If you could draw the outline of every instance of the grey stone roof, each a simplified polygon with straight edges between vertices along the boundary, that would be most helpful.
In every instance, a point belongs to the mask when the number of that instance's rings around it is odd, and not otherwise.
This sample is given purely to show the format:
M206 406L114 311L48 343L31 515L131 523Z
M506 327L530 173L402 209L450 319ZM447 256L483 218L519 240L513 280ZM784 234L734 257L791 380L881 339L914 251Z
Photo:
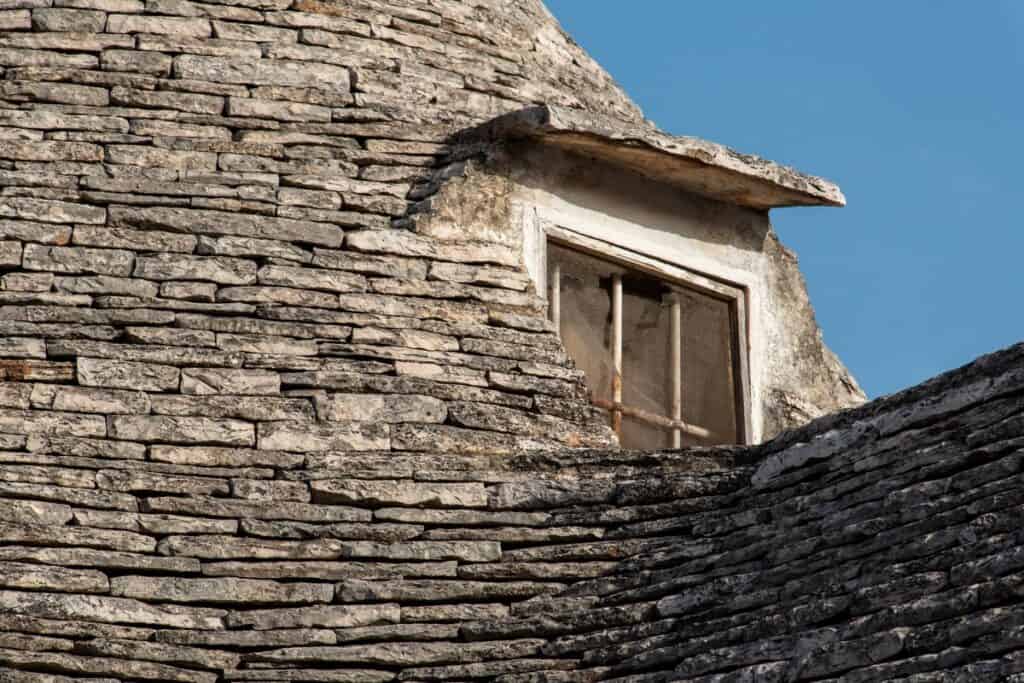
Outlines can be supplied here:
M517 252L507 244L442 230L417 232L417 215L463 166L449 158L462 132L539 103L589 112L551 108L525 133L605 156L688 188L694 159L734 201L755 206L785 201L839 202L830 186L711 147L665 139L648 128L634 105L533 0L15 0L0 13L0 681L121 682L500 680L504 683L610 680L889 679L936 671L938 680L1003 680L1019 671L1021 353L1013 348L909 393L824 420L758 448L641 453L619 451L548 322Z

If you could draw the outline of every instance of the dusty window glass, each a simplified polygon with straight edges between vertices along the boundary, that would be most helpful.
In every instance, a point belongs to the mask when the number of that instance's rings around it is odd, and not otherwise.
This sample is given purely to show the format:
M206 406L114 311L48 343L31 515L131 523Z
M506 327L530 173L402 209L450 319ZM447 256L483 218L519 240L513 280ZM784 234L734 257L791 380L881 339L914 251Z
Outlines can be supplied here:
M680 446L737 443L742 407L737 401L736 346L733 310L728 300L630 268L609 259L548 242L548 282L552 311L567 351L587 377L593 403L606 411L625 448L656 449ZM616 381L616 357L621 371Z
M664 299L669 290L655 279L630 274L623 277L622 334L622 403L653 414L671 416L672 403L671 344L671 308ZM655 449L672 447L671 431L628 415L623 415L621 441L634 448Z

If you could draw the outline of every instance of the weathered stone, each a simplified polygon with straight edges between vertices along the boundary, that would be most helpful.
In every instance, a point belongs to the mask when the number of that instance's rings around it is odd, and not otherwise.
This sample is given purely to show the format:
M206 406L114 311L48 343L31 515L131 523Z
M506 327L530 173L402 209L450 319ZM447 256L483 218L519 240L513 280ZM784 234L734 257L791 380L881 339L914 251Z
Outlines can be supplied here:
M545 526L551 521L551 514L544 512L521 512L515 511L499 512L475 510L441 510L398 508L383 508L374 511L374 519L410 523L452 526L488 527L498 525Z
M0 357L7 358L13 358L42 359L46 358L46 347L43 340L32 339L6 338L0 340Z
M35 10L32 14L32 22L36 30L49 31L77 31L98 33L103 31L107 18L104 12L88 10L43 8Z
M115 413L122 414L144 414L150 411L150 401L148 395L143 392L107 389L92 389L81 387L59 387L56 392L52 405L55 410L107 414Z
M134 276L154 280L207 280L222 284L235 285L256 282L257 265L251 261L222 257L187 256L178 254L158 254L151 256L139 256L135 261Z
M214 671L236 668L241 660L239 655L183 646L125 640L92 639L83 645L79 651L92 655L97 655L125 660L138 660L166 662L191 668L209 669Z
M158 642L205 647L236 647L240 648L281 647L314 644L334 644L338 641L333 630L291 628L279 630L230 631L206 631L162 630L154 634Z
M305 523L278 521L267 522L256 520L244 520L242 524L243 531L250 535L269 538L302 539L315 538L328 538L360 540L386 541L390 542L414 539L422 534L424 527L416 525L377 523L368 524L348 523L338 523L327 525L316 525ZM306 497L310 496L308 489L303 485ZM286 482L269 482L273 483L288 483Z
M83 621L130 624L135 623L152 624L174 628L215 629L223 628L221 617L224 613L218 609L178 608L167 609L153 606L134 600L101 596L65 595L54 593L26 593L15 591L0 591L0 613L8 615L26 613L53 619L79 619Z
M218 211L159 207L135 208L118 206L108 209L111 226L140 229L152 229L210 235L228 235L290 241L333 247L341 246L344 234L341 228L325 223L315 223Z
M28 220L37 220L49 223L102 223L106 218L106 211L102 208L53 200L39 200L26 197L9 197L4 200L3 207L0 211L0 215Z
M260 370L225 369L213 368L188 368L182 370L181 381L181 390L183 394L204 395L271 395L280 393L280 377L278 373Z
M393 604L371 605L320 606L235 612L228 616L228 625L232 628L245 627L260 631L289 628L347 628L379 624L397 623L399 619L399 607Z
M179 93L144 90L117 86L110 89L110 98L114 103L122 105L167 108L201 114L221 114L224 109L224 98L221 97L191 93Z
M98 145L79 142L30 142L0 141L0 158L24 161L55 161L64 160L90 162L102 161L104 157L104 148Z
M102 572L91 570L80 570L57 567L44 567L39 565L15 562L0 562L0 587L14 589L56 591L72 593L106 593L109 589L107 578Z
M282 101L274 101L249 98L229 98L228 103L228 111L230 115L272 119L282 121L319 121L326 122L330 121L331 115L329 108L316 105Z
M237 83L249 85L269 85L313 87L334 91L348 92L350 86L348 69L318 63L315 68L302 62L279 60L270 61L258 60L227 60L215 58L182 55L175 59L174 69L177 77L226 83Z
M253 519L278 519L313 522L332 522L369 521L372 515L367 511L349 507L312 505L292 502L278 502L274 503L226 500L220 500L212 498L158 498L146 498L143 507L147 511L235 518L242 517Z
M504 659L537 655L545 641L537 639L524 639L516 641L495 641L484 643L386 643L370 645L328 646L301 648L289 648L264 652L254 656L253 660L273 662L282 661L299 663L304 662L345 663L357 662L384 665L410 666L420 664L467 662L481 661L487 659Z
M231 483L231 490L232 496L249 500L310 502L310 493L308 487L303 483L283 481L272 481L249 479L234 479Z
M271 581L231 578L204 578L200 579L169 577L121 576L110 580L111 595L155 601L194 603L235 603L252 604L275 603L305 603L330 602L333 596L332 586L325 584L278 583Z
M197 248L197 252L201 254L211 254L242 257L271 257L307 263L313 259L311 253L307 250L284 241L246 237L226 236L218 237L200 236Z
M139 678L190 683L216 683L217 675L213 673L197 672L171 666L142 661L127 661L122 659L98 657L85 657L63 653L33 653L16 650L0 650L0 661L21 668L30 667L55 669L74 673L125 676L138 676Z
M313 500L317 502L376 506L381 505L394 505L440 507L485 507L489 499L482 483L451 483L445 484L421 483L410 481L364 481L348 479L326 479L311 482Z
M217 345L222 349L257 354L271 354L285 356L315 356L318 352L318 347L316 343L311 341L261 335L223 334L217 334Z
M134 416L116 416L109 419L110 436L114 438L145 442L184 443L204 443L233 446L255 446L255 430L253 425L239 420L215 419L196 417Z
M141 73L159 76L166 76L170 73L173 62L169 56L158 53L125 49L109 49L102 52L102 66L103 70Z
M217 294L218 301L241 302L256 304L274 304L315 307L320 308L338 308L337 299L332 295L327 293L286 287L229 287L220 289Z
M427 266L424 261L392 256L378 256L322 249L316 248L314 252L313 265L323 268L331 268L370 275L411 278L425 278L427 271Z
M27 500L2 500L0 504L0 521L31 525L39 525L62 526L72 519L72 509L67 505Z
M12 241L0 241L0 267L5 267L16 268L20 266L22 262L22 244Z
M162 168L178 170L214 170L217 165L217 154L209 152L155 148L136 145L107 145L105 149L108 163L151 168ZM126 206L109 213L112 227L125 228L137 227L129 223L129 218L117 218L126 225L114 224L115 216L121 216L121 211L128 210ZM138 226L141 230L150 227L140 220Z
M447 415L447 410L444 403L437 399L425 396L420 396L357 394L330 394L325 399L317 401L317 413L320 419L332 421L381 422L395 423L408 422L433 423L443 423Z
M32 13L27 9L5 9L0 12L0 28L7 30L19 30L30 29L32 26Z
M180 371L175 367L135 362L79 357L76 364L78 381L85 386L153 391L175 390L178 388Z
M454 640L458 638L459 628L458 624L444 624L431 623L427 624L402 624L360 627L337 631L337 643L356 642L391 641L411 641Z
M136 344L165 345L191 347L214 346L216 340L214 335L208 332L183 329L176 329L149 327L127 327L124 334L126 340Z
M180 36L207 37L212 34L211 24L207 19L186 17L145 16L130 14L111 14L107 20L106 30L112 33L130 33L163 34Z
M413 257L425 257L438 260L468 263L492 263L516 267L519 263L519 256L510 249L491 244L478 246L472 245L444 243L400 230L381 230L351 232L346 239L346 245L358 251Z
M104 294L145 297L153 297L158 294L158 286L148 281L129 278L122 278L103 275L92 276L58 277L54 279L54 286L58 291L85 294L93 294L100 295Z
M57 454L63 456L71 456L91 458L103 458L141 460L145 458L146 447L141 444L126 442L113 442L108 440L70 437L63 435L32 435L28 440L26 445L27 451L43 454Z
M165 298L184 299L184 300L204 302L214 302L217 289L217 285L213 283L197 282L176 282L167 281L160 283L159 296Z
M0 433L32 435L38 434L49 435L65 435L91 437L102 437L107 435L106 423L102 417L91 415L81 415L73 413L7 409L0 409Z
M0 558L7 560L18 560L52 565L106 568L119 571L169 572L174 573L199 573L199 562L191 558L167 558L126 552L78 547L64 548L30 548L14 546L0 547Z
M34 543L38 545L77 545L104 549L121 550L128 552L150 552L157 546L154 540L138 534L121 531L79 528L72 527L62 528L59 539L52 538L52 529L42 526L0 524L0 538L8 542Z
M346 423L326 424L311 422L262 422L258 428L258 448L262 450L274 450L308 452L339 450L344 451L368 451L389 449L390 443L388 426L375 423Z
M74 378L74 366L69 363L17 359L19 360L0 360L0 381L21 381L54 382L68 381Z
M227 482L216 478L179 476L152 473L105 470L97 473L97 486L102 489L129 492L153 492L192 495L227 495L229 488Z
M53 274L49 273L22 273L12 272L0 277L0 290L47 292L51 289L54 278ZM20 263L20 250L19 252L19 265Z
M277 266L264 266L258 273L258 280L262 284L304 289L323 290L342 293L347 292L357 292L366 290L366 280L362 276L344 272L324 269L304 268Z
M138 501L132 496L124 494L99 491L92 489L22 482L2 482L0 486L0 494L17 498L30 498L69 504L94 507L102 509L113 509L135 511L138 507Z
M266 466L284 469L297 467L304 462L304 455L270 451L203 446L193 447L167 446L151 446L150 455L152 460L184 465L195 465L211 467L237 467Z
M344 544L343 556L353 558L374 558L395 560L420 561L459 560L469 562L484 562L497 561L501 555L500 544L489 542L422 542L412 541L405 543L399 543L387 545L369 542L353 542Z
M61 273L88 273L126 277L131 275L134 256L130 251L111 249L96 249L77 247L61 247L27 244L24 249L23 268L30 270L40 270Z
M486 266L472 266L456 263L439 262L431 264L429 275L431 279L467 284L491 286L520 291L526 291L531 283L529 276L516 269L497 268Z
M195 348L149 344L119 344L80 340L60 340L48 344L48 354L55 357L70 356L87 356L99 358L115 359L119 358L127 361L177 365L239 366L243 360L238 356L211 349ZM161 333L153 332L151 336L156 337Z
M559 584L523 582L480 582L466 581L408 580L379 582L356 580L347 580L337 585L337 600L345 602L385 601L408 602L452 602L462 600L522 600L541 594L558 592L565 587Z
M228 672L227 676L229 680L247 681L268 681L272 675L275 680L288 681L302 681L310 683L386 683L395 679L395 675L391 672L377 669L350 669L341 670L307 669L274 669Z
M0 220L0 238L7 240L18 240L57 245L65 245L70 242L72 233L71 227L19 220Z
M197 241L194 236L148 230L134 230L123 228L109 228L78 225L72 235L72 244L79 245L142 251L171 252L191 253L194 249Z
M257 421L262 420L295 420L312 419L314 415L312 403L306 399L296 398L237 396L171 396L153 397L152 413L162 415L201 416L216 418L234 418Z

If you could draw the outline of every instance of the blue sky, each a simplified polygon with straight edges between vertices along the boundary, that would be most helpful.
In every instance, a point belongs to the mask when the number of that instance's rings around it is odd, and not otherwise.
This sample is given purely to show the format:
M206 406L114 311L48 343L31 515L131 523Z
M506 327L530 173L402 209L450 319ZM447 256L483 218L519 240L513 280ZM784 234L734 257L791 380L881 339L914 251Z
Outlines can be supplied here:
M615 77L652 120L669 133L706 138L829 178L843 187L849 205L842 209L788 209L772 211L773 223L785 244L797 252L825 338L872 397L899 390L1024 338L1024 226L1020 217L1024 166L1024 2L997 0L973 3L938 0L867 1L852 4L789 0L779 3L723 1L640 0L624 3L583 0L548 0L547 4L569 33Z

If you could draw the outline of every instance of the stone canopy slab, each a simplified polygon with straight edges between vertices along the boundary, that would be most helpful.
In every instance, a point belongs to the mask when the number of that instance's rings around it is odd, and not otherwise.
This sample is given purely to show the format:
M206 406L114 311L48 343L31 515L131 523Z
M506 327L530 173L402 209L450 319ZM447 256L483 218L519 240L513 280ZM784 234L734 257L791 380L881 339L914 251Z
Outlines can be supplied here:
M792 206L845 206L846 200L839 187L832 182L753 155L742 154L722 145L697 138L669 135L648 124L620 120L607 115L546 104L526 108L501 116L466 134L466 140L533 140L592 157L638 174L712 199L760 210Z

